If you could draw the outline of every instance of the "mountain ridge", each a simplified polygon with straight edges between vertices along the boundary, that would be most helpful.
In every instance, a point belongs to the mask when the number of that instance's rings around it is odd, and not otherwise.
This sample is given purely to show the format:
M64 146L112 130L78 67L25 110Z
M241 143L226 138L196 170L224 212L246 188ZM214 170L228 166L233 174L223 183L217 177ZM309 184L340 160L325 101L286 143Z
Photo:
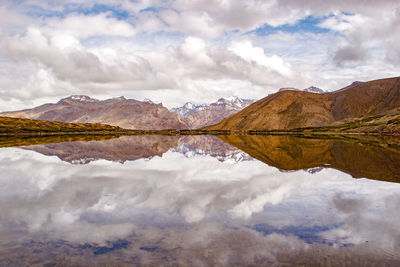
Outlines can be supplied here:
M172 108L171 111L177 113L184 122L192 129L197 129L206 126L214 124L219 122L225 118L230 116L246 107L256 101L251 99L245 99L233 96L228 98L220 98L215 102L208 104L201 104L197 105L190 102L185 103L183 106L176 108Z
M286 87L278 89L278 92L286 91L290 90L295 91L301 91L320 94L328 93L330 91L324 90L315 86L312 85L304 89L300 89L292 87Z
M223 120L220 123L203 128L207 130L286 130L300 128L328 126L349 122L369 116L380 115L387 115L400 114L400 77L389 78L360 83L335 91L322 94L318 94L302 91L289 90L281 91L266 97L252 104L241 111Z
M47 103L34 108L0 113L1 116L5 116L17 118L36 119L40 120L53 121L72 123L98 123L107 124L120 127L126 129L151 130L174 129L181 130L189 127L180 119L178 115L170 111L161 104L157 104L147 101L141 101L133 99L127 99L124 97L119 97L102 100L95 99L85 95L73 95L62 99L55 103Z

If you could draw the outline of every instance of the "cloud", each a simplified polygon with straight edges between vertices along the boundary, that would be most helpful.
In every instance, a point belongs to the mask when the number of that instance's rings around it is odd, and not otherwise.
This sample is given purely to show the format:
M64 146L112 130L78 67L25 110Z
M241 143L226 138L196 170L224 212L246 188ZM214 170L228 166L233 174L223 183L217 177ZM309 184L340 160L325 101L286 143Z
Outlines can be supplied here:
M277 87L285 82L293 73L289 64L285 63L279 56L274 55L266 56L262 48L253 46L250 41L235 42L228 48L220 47L211 45L203 39L189 36L177 47L168 47L164 50L158 51L134 51L118 48L109 47L89 48L84 46L80 39L70 34L49 32L45 29L30 27L24 36L2 36L0 40L0 54L18 64L30 64L36 73L42 73L34 78L38 80L35 87L29 81L25 81L25 92L19 95L10 91L2 93L8 98L15 97L21 99L28 99L34 95L34 91L43 84L41 96L64 96L68 92L80 92L88 94L111 94L115 91L123 91L128 92L156 90L187 90L192 86L198 95L203 88L198 86L204 81L213 81L226 80L250 82L252 87ZM215 90L210 100L220 97ZM57 90L57 84L65 84ZM250 52L245 52L248 47Z
M399 220L398 214L395 210L400 201L399 195L393 191L389 190L385 196L380 198L379 200L375 198L371 199L368 195L356 196L347 196L343 194L336 194L333 198L333 203L344 223L342 227L327 232L323 235L329 239L335 236L334 238L341 238L345 242L356 244L364 244L368 242L368 246L372 249L378 252L392 253L397 250L400 245ZM376 211L381 209L381 213ZM376 231L379 227L380 231Z
M361 61L365 59L367 55L366 51L364 51L362 47L355 45L349 45L339 49L335 54L333 59L336 65L339 66L343 66L343 64L347 62L351 62L355 63Z
M282 75L289 77L292 75L292 71L290 68L289 64L285 63L282 58L276 55L266 56L263 49L259 47L254 47L250 41L243 41L241 42L233 42L228 49L238 55L244 59L248 62L255 62L260 65L277 72Z
M45 20L46 25L45 32L51 33L53 35L61 34L66 35L71 35L78 38L84 38L97 35L116 36L129 37L134 35L138 32L132 25L124 21L120 21L111 17L109 13L102 13L97 15L93 15L71 14L64 18L50 18Z
M159 86L166 87L174 83L170 78L152 69L147 60L139 56L122 54L117 51L108 49L102 49L92 50L82 46L79 40L71 35L55 35L50 38L45 35L40 29L34 28L29 28L25 36L7 37L3 37L0 44L2 55L17 62L32 62L49 73L53 74L55 79L73 84L76 87L87 86L93 84L111 84L120 83L120 88L125 86L143 87L140 89L146 89L145 84L148 88L155 89Z

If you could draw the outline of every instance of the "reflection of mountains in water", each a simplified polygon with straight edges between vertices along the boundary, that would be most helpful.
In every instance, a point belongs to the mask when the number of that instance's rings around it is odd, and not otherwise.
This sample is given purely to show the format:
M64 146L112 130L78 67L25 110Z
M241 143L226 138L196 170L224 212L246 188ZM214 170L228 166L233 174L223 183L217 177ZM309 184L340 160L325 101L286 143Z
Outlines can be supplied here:
M400 151L399 140L395 138L387 139L377 139L373 137L362 137L363 139L338 138L334 139L327 139L307 138L291 136L240 136L234 135L224 136L173 136L151 135L153 136L124 136L117 138L99 141L82 141L53 143L23 147L25 149L32 150L48 156L58 156L61 160L76 164L83 164L100 159L122 162L163 155L167 151L179 152L189 157L209 155L223 162L238 162L254 158L286 172L294 171L303 169L312 174L319 172L325 167L337 169L350 174L354 177L359 177L396 182L400 182Z
M220 136L221 139L233 145L247 153L251 156L271 166L273 166L285 171L304 169L311 173L319 172L321 167L327 167L336 169L352 175L354 177L363 177L371 179L388 181L393 182L400 182L400 152L399 139L393 137L390 139L379 139L369 136L363 136L362 139L354 139L339 137L335 139L324 139L308 138L292 136L239 136L231 135L229 136Z
M144 136L124 136L117 138L99 141L83 141L65 142L44 144L28 146L24 147L24 149L31 150L49 156L56 156L64 161L75 164L84 164L101 159L123 163L126 161L131 161L143 158L151 158L155 156L161 156L171 148L177 146L179 142L179 138L172 136Z
M56 156L62 160L74 164L86 164L101 159L123 163L126 161L131 161L143 158L149 159L155 156L161 156L169 150L181 153L188 157L209 155L218 159L219 161L238 162L245 160L251 160L252 158L237 148L229 144L214 136L186 136L184 137L178 136L149 135L151 136L124 136L117 138L99 141L91 141L87 142L83 141L53 143L27 146L23 149L32 150L48 156Z
M239 149L223 141L215 136L186 136L180 141L179 145L175 148L170 151L182 153L186 157L190 158L196 156L203 156L208 155L218 159L218 160L222 162L226 162L235 163L248 160L253 160L253 158L246 153Z

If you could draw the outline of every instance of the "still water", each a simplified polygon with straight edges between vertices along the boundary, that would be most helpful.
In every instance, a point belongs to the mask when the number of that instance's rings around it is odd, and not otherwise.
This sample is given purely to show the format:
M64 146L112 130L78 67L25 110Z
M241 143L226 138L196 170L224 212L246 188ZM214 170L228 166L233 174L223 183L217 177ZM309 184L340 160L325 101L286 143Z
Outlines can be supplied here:
M286 136L124 136L100 140L61 140L0 140L0 196L0 266L130 266L134 265L165 266L241 266L250 265L271 266L314 265L336 266L400 266L400 148L396 139L365 138L361 140L339 137L328 139L305 138Z

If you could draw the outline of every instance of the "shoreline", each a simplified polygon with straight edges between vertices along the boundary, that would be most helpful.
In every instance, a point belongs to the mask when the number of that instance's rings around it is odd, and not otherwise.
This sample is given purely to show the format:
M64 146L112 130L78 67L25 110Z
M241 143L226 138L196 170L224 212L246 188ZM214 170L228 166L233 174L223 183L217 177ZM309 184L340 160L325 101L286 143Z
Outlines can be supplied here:
M348 135L393 136L400 136L400 133L391 133L385 132L381 133L371 132L336 132L334 131L330 132L324 131L320 132L298 131L276 131L278 130L270 131L255 130L243 131L219 130L171 130L137 130L115 131L92 131L50 132L16 132L0 133L0 137L27 136L50 136L73 135L118 135L122 136L137 135L290 135L313 136L322 135L326 136L333 135Z

